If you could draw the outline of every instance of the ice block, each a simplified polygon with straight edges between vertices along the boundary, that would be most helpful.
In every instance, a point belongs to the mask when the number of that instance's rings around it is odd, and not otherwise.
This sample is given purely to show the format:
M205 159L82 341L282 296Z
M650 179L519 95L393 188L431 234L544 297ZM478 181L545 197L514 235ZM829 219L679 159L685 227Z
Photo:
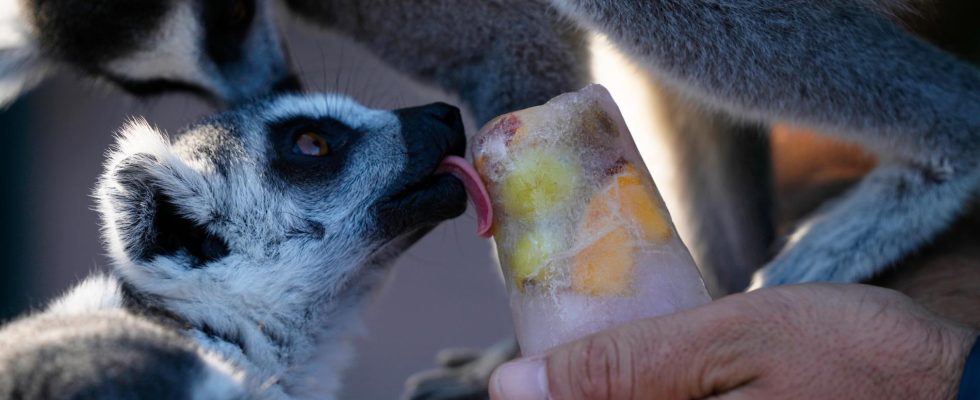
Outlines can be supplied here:
M603 86L593 84L577 92L560 95L545 104L498 117L487 124L473 140L474 165L489 195L493 213L480 214L493 222L480 223L482 232L493 236L506 282L518 338L524 356L538 354L554 346L631 320L671 313L711 301L694 261L676 233L665 206L639 154L616 104Z

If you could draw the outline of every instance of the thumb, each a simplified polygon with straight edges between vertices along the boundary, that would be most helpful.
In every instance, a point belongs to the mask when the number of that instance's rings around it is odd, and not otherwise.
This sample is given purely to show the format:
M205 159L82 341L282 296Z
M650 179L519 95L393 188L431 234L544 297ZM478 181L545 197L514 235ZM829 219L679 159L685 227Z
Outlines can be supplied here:
M669 316L632 322L559 347L545 355L514 361L503 365L495 371L490 383L491 397L496 400L540 400L549 399L572 400L652 399L688 399L724 395L752 381L760 370L752 349L761 350L764 340L749 331L754 322L729 305L718 302Z

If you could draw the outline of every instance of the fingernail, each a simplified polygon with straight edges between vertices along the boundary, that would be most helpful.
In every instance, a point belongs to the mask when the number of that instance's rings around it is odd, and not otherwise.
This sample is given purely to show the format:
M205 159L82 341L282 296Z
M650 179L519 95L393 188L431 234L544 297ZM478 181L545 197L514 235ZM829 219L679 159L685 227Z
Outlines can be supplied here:
M495 390L494 400L548 400L548 388L547 377L544 359L539 357L508 362L502 365L493 373L492 386Z

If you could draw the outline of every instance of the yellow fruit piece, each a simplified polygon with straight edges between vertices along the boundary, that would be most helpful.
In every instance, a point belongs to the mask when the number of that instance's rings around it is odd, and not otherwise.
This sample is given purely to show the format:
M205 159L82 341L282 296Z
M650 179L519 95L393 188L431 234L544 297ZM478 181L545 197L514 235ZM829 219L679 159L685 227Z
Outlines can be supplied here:
M572 289L579 293L591 296L605 296L624 295L628 294L632 287L634 266L633 247L633 239L628 231L624 227L620 226L591 244L575 256L572 274Z
M537 282L547 278L545 271L545 264L549 259L559 248L556 238L540 231L533 231L523 234L513 247L510 259L511 277L518 287L523 288L527 281Z
M528 149L514 159L513 168L500 185L500 189L504 210L512 216L523 218L534 218L548 213L572 194L579 184L580 179L578 162L569 161L570 157L554 150Z

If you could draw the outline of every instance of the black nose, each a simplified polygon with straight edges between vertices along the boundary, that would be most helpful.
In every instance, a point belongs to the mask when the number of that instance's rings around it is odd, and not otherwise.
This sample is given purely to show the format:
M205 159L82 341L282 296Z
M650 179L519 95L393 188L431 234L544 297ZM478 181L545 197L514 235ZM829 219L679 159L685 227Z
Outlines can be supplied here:
M401 125L401 133L409 146L414 148L411 153L426 154L431 155L433 160L437 163L448 154L461 156L465 153L466 139L464 127L460 112L457 107L444 103L433 103L426 105L400 109L392 111L398 118Z
M420 107L420 111L424 114L432 117L450 127L462 131L463 129L463 124L460 110L456 107L446 103L441 102L437 102Z
M296 75L291 74L275 83L273 87L273 93L289 93L300 92L302 88L299 80Z

